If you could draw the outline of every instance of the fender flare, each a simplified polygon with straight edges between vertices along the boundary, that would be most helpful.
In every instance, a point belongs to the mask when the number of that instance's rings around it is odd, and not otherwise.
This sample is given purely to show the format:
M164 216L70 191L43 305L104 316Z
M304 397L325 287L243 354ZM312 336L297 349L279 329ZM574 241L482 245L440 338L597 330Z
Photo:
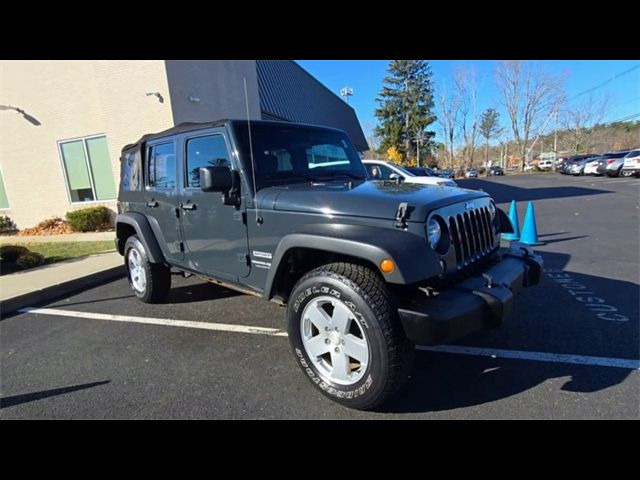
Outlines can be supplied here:
M365 226L337 224L311 224L296 232L284 236L280 241L274 253L271 268L267 277L265 288L266 298L272 298L273 289L280 274L282 261L292 248L302 248L341 254L365 260L378 267L382 259L392 258L397 267L391 274L382 274L386 282L394 284L410 284L441 273L437 255L427 246L426 239L407 231Z
M128 212L128 213L116 215L116 233L118 224L125 224L133 227L136 233L144 247L151 263L165 263L165 259L155 236L147 219L143 214L136 212ZM117 247L119 252L123 255L124 245L126 239L116 238Z

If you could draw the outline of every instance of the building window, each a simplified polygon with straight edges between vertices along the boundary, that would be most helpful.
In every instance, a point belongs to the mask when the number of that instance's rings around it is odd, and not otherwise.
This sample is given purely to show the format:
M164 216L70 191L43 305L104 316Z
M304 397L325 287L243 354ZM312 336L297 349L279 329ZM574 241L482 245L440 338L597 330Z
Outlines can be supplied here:
M150 188L165 189L175 189L176 184L175 151L173 142L151 146L149 149L148 162L148 185Z
M71 202L82 202L100 200L110 200L116 198L115 184L105 136L91 137L65 142L60 142L60 148Z
M187 145L187 187L192 188L200 188L200 183L199 168L209 166L222 166L231 167L225 140L221 134L211 136L199 137L188 140Z
M0 174L0 210L9 208L9 204L6 192L2 175L1 171Z

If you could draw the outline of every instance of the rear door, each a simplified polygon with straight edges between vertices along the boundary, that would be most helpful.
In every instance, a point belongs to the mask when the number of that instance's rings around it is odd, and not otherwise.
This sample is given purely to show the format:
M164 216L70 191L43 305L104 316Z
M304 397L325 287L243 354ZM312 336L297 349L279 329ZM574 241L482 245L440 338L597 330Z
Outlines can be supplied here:
M183 257L181 238L180 222L177 213L178 202L177 187L178 183L176 163L176 144L175 139L162 139L147 143L145 161L145 201L144 210L154 233L167 260L172 261L180 261Z
M238 169L231 159L228 140L225 128L216 128L184 136L182 146L184 159L183 164L183 176L180 208L181 212L182 228L188 264L192 269L217 278L235 281L249 274L247 232L244 211L244 199L239 207L224 204L220 192L203 192L200 187L199 168L207 166L227 166L233 169Z

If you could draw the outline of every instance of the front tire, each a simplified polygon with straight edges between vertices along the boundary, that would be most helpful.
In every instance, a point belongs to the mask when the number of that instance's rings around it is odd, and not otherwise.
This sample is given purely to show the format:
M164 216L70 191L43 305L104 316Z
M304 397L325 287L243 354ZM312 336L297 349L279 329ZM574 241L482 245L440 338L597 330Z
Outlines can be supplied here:
M124 252L125 265L129 283L135 295L141 300L146 303L160 303L166 298L170 289L171 281L171 276L170 269L163 264L156 264L150 262L144 246L137 235L131 235L125 243Z
M411 368L414 348L405 335L391 297L382 278L374 271L364 266L347 263L333 263L317 268L301 278L294 288L289 299L287 317L290 342L295 356L306 377L327 397L349 408L368 410L379 406L398 390L407 379Z

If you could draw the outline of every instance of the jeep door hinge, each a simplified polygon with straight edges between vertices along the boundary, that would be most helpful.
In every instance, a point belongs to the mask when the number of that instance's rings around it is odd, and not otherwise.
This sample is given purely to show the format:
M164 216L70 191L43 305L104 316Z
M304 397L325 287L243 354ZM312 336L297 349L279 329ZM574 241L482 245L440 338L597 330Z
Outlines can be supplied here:
M398 207L396 214L396 222L395 227L405 229L408 227L407 222L408 214L407 216L408 210L408 206L407 202L401 202Z
M240 221L244 224L246 224L246 221L247 217L246 212L234 212L233 216L234 218L234 220Z
M237 260L242 263L243 263L247 266L250 266L251 264L250 254L237 254Z

